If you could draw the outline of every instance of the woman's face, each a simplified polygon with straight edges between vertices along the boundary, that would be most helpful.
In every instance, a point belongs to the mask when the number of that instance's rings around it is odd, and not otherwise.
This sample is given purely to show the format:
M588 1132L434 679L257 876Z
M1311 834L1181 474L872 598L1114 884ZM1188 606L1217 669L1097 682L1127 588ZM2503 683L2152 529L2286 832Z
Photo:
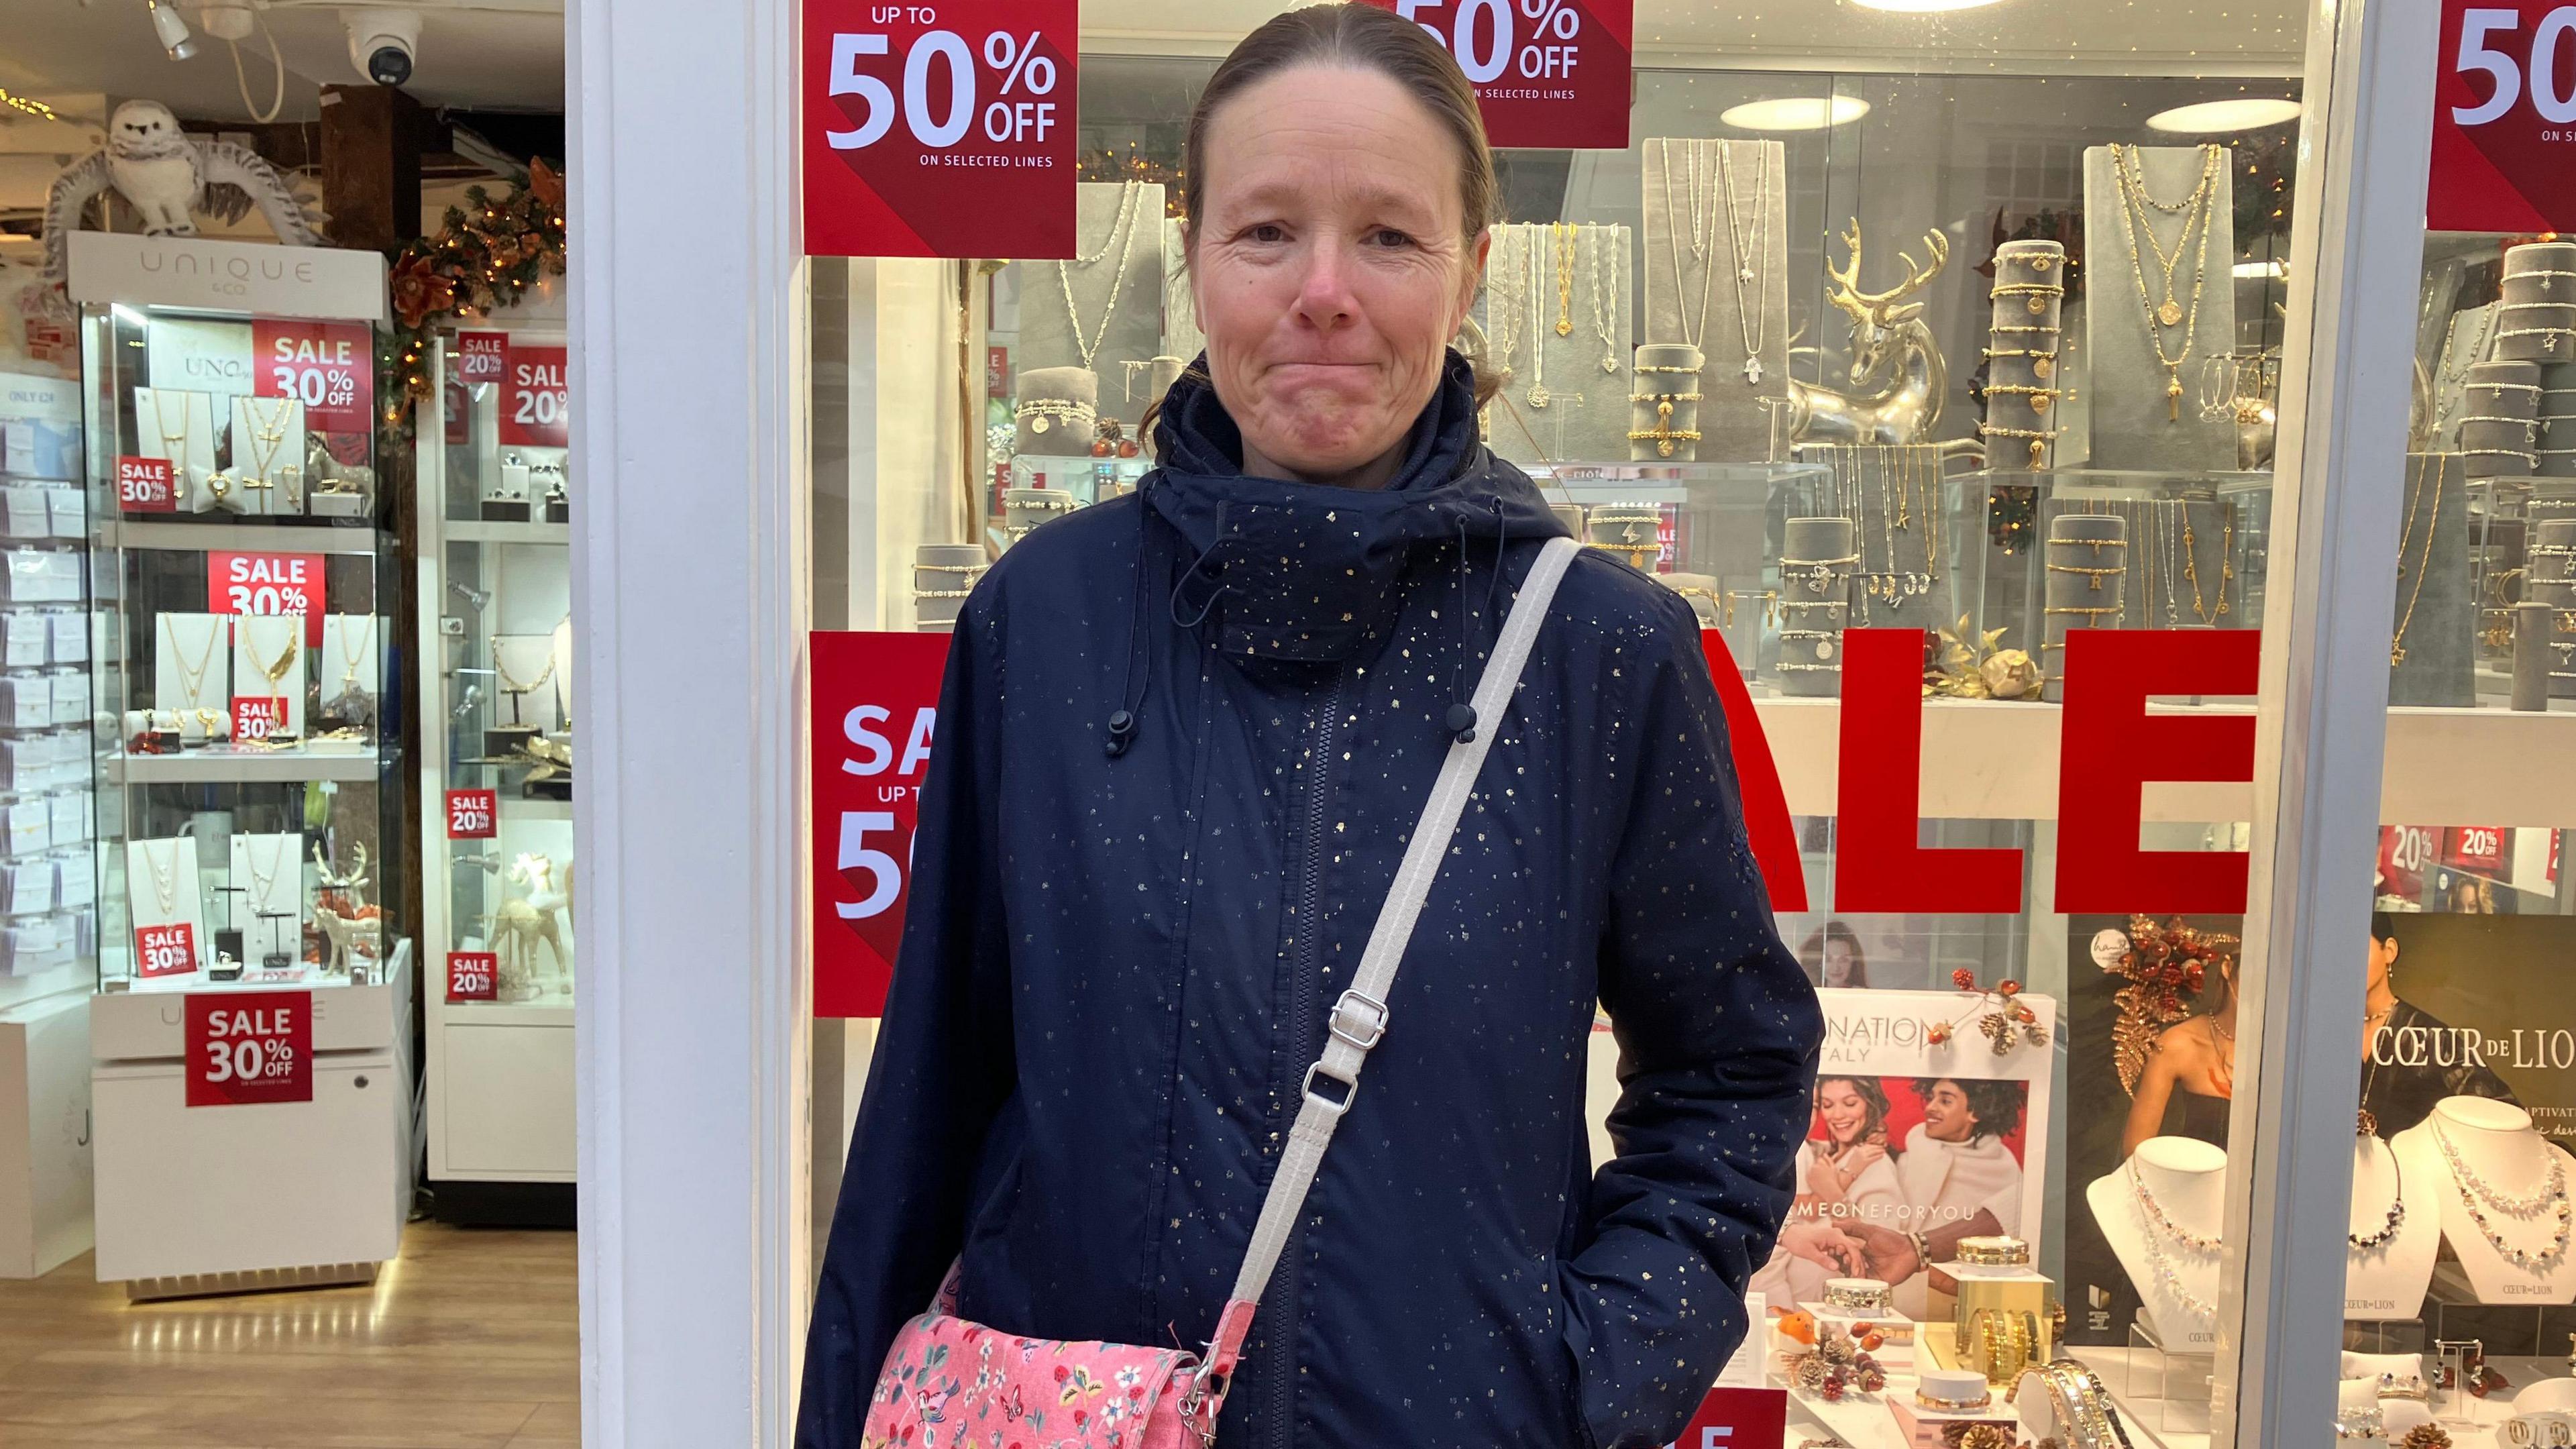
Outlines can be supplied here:
M1816 1107L1831 1139L1836 1144L1851 1145L1860 1139L1868 1123L1868 1106L1850 1082L1838 1078L1819 1081L1815 1091Z
M1822 983L1829 987L1842 987L1850 984L1853 964L1853 948L1849 942L1829 938L1823 947Z
M1189 241L1191 279L1215 390L1244 437L1246 471L1315 481L1346 474L1387 454L1400 442L1439 384L1445 349L1470 307L1488 239L1463 240L1459 149L1434 116L1394 81L1374 71L1308 63L1248 86L1214 113L1206 138L1203 213Z
M1955 1082L1946 1079L1939 1082L1925 1100L1923 1114L1927 1134L1934 1139L1947 1142L1966 1142L1972 1135L1977 1124L1963 1089Z

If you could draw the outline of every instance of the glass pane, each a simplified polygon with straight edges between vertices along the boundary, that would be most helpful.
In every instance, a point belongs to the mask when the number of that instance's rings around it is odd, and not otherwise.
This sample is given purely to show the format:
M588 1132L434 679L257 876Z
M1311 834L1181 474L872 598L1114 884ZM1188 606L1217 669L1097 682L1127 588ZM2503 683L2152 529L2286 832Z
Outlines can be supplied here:
M1822 990L1829 1032L1783 1243L1744 1282L1753 1331L1720 1384L1787 1389L1790 1442L1939 1443L1978 1423L2081 1443L2098 1407L2140 1448L2200 1449L2237 1335L2242 1245L2220 1245L2234 1084L2254 1075L2236 1034L2241 919L2112 895L2073 915L2051 909L2071 857L2057 814L2070 634L2100 632L2247 662L2266 619L2273 462L2291 239L2306 11L2273 2L2194 17L2186 39L2168 14L2102 0L1911 15L1864 5L1643 3L1626 147L1500 151L1501 215L1459 346L1499 388L1477 417L1483 443L1534 482L1566 531L1688 601L1709 638L1743 772L1773 777L1787 850L1765 858L1780 936ZM1161 6L1090 5L1091 31L1120 40L1083 60L1077 254L1069 258L815 262L817 618L878 631L949 631L988 568L1037 530L1132 494L1156 463L1143 418L1206 347L1182 238L1185 123L1222 50L1276 7L1206 6L1181 39ZM1961 857L1932 856L1901 910L1845 904L1847 813L1868 790L1841 738L1852 630L1914 630L1892 697L1921 711L1921 846L2004 852L2001 906L1953 886ZM2249 791L2149 789L2130 845L2241 860L2253 811ZM1647 1151L1613 1127L1622 1024L1601 1013L1588 1054L1590 1163ZM2239 716L2254 706L2251 663L2155 691L2159 716ZM1060 642L1105 658L1127 647L1121 631ZM1684 1443L1731 1412L1714 1397ZM1059 723L1088 739L1087 701Z

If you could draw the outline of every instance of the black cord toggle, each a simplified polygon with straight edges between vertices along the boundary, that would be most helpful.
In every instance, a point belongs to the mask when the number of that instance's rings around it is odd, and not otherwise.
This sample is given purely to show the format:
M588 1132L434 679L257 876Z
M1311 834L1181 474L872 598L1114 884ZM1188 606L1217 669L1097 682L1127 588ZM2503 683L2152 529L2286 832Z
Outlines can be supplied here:
M1471 704L1460 702L1449 707L1445 719L1445 727L1457 743L1473 743L1479 716Z
M1136 732L1136 720L1131 712L1123 708L1114 711L1107 721L1108 739L1105 748L1106 754L1112 758L1122 757L1132 742Z

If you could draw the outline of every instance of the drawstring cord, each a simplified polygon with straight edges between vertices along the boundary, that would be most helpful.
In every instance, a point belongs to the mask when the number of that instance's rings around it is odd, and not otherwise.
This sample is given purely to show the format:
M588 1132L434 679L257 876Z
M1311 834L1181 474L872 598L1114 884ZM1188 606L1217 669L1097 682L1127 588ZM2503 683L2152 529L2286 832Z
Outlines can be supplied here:
M1135 580L1128 623L1127 660L1117 707L1107 721L1106 754L1113 759L1123 756L1133 740L1137 729L1136 710L1142 707L1143 694L1134 690L1139 655L1143 653L1141 616L1146 606L1147 588L1148 533L1151 520L1145 492L1152 486L1151 474L1137 495L1139 520L1135 554ZM1150 692L1152 673L1151 656L1146 654L1144 692Z
M1462 516L1458 522L1458 551L1455 580L1461 648L1453 659L1452 704L1445 715L1444 726L1457 744L1473 743L1478 722L1477 712L1461 693L1465 660L1474 652L1472 632L1464 605L1469 545L1468 520ZM1494 610L1508 536L1499 498L1492 502L1496 534L1494 559L1484 607L1489 617Z

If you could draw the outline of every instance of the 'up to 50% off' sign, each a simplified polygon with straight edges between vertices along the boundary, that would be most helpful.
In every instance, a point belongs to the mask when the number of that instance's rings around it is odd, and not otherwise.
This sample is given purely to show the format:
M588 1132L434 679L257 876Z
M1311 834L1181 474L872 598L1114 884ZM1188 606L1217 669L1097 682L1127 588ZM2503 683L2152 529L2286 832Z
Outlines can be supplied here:
M803 12L804 231L806 252L817 255L1065 258L1075 254L1074 149L1078 41L1076 0L946 0L934 5L808 0Z
M2571 163L2576 163L2576 6L2553 0L2517 0L2507 3L2443 0L2426 225L2435 230L2522 232L2576 229L2576 181L2571 181Z
M1475 88L1490 144L1503 147L1625 149L1629 143L1634 0L1367 0L1417 22L1449 50Z

